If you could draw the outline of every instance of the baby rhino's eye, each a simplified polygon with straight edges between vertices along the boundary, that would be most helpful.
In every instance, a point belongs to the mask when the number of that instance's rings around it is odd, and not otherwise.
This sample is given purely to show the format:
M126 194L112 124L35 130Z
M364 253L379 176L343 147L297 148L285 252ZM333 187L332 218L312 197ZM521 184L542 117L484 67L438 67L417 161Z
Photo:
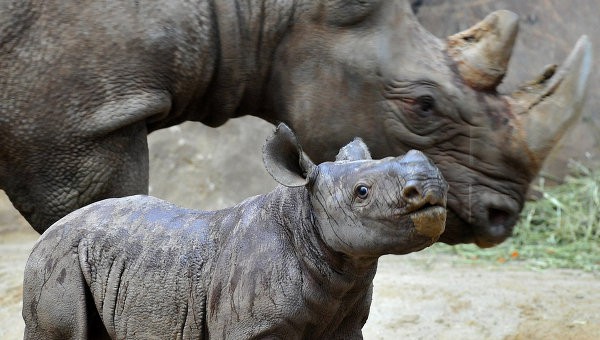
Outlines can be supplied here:
M358 185L355 190L355 194L358 198L362 199L366 199L368 196L369 192L369 188L365 185Z

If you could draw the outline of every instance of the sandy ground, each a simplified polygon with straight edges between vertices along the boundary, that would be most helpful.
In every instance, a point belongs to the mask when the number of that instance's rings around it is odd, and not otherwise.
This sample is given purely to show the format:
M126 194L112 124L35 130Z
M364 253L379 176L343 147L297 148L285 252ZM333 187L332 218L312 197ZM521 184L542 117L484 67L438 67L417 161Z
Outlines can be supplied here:
M375 289L370 317L364 329L365 339L568 339L587 340L600 339L600 276L579 271L559 270L530 271L523 262L500 265L462 263L452 256L422 252L405 256L386 256L381 259L374 285ZM0 340L21 339L24 325L21 317L22 275L28 253L37 238L37 234L26 229L0 233Z

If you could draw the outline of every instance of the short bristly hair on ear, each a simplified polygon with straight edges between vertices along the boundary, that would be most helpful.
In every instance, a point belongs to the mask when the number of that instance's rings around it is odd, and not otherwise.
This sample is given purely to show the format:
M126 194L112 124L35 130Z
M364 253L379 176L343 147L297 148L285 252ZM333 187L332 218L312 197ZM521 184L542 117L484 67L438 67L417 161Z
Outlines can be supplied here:
M280 123L272 136L268 138L263 147L263 161L266 169L273 178L279 183L285 186L292 187L303 186L308 184L310 175L314 170L316 166L303 151L295 135L289 127L283 123Z
M371 155L366 144L365 144L361 138L356 137L353 141L342 147L336 157L335 161L344 161L367 160L372 160Z

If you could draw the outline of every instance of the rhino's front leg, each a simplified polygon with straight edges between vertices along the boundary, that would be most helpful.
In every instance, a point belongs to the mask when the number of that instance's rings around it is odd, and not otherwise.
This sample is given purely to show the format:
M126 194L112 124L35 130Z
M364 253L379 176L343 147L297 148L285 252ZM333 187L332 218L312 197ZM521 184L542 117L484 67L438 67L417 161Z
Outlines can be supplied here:
M144 122L139 122L106 134L92 137L78 138L74 136L57 141L51 141L46 145L36 145L31 154L22 155L26 158L25 164L19 169L20 175L16 181L9 184L5 190L14 205L28 221L37 232L42 233L53 223L67 214L90 203L106 198L126 196L134 194L145 194L148 190L148 161L147 130Z

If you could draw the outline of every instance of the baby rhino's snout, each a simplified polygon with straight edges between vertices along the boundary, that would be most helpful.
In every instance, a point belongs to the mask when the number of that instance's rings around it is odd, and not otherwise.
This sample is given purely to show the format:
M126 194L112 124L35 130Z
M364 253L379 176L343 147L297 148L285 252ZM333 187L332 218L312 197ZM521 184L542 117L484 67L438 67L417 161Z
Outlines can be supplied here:
M409 214L415 226L416 231L421 234L428 237L437 238L444 231L446 215L446 203L448 186L441 173L437 167L420 151L412 150L399 159L404 171L403 177L405 182L401 192L401 197L407 214Z

